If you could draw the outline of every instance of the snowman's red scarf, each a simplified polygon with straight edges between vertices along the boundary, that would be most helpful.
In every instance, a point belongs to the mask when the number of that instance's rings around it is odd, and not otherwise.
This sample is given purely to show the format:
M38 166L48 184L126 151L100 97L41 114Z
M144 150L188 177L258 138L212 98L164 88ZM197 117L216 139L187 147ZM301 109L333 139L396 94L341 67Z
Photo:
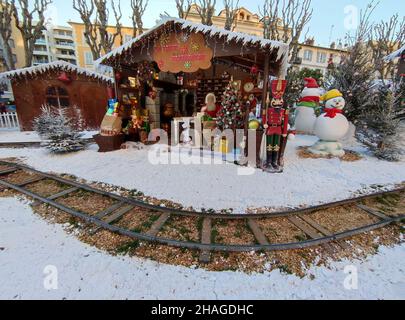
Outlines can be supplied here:
M302 97L299 101L300 102L318 102L319 104L320 100L320 97L318 96L304 96L306 97Z
M342 114L342 110L341 110L337 108L325 108L325 117L335 118L337 114Z

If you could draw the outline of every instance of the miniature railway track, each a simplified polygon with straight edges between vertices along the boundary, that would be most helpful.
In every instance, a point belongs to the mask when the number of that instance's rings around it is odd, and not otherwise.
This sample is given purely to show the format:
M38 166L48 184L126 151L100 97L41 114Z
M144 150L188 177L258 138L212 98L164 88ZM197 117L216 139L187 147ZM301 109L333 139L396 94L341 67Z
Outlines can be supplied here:
M341 240L386 226L396 222L402 222L405 218L405 214L394 216L389 216L372 208L363 205L361 201L388 195L403 195L405 187L389 191L379 192L354 198L306 208L257 214L226 214L191 211L153 205L133 198L129 198L94 188L88 185L65 179L56 175L45 173L23 165L0 161L0 166L7 168L0 171L0 189L12 189L35 200L34 205L43 203L49 205L95 226L92 232L95 233L103 229L141 241L156 243L175 247L199 250L201 251L200 262L209 263L211 251L236 252L267 251L275 251L306 248L321 245L327 250L331 250L330 243L336 241L340 247L346 248L347 244ZM313 220L308 214L327 209L340 207L353 204L365 215L373 217L377 222L336 233L331 232L324 226ZM226 221L244 221L254 238L256 243L237 245L212 243L213 223L218 219ZM200 242L184 241L159 237L159 233L171 217L191 217L189 216L201 218ZM258 222L262 219L274 219L284 217L304 234L307 239L302 241L286 243L270 243L260 226ZM94 215L78 211L59 203L58 199L69 196L78 190L82 190L107 197L115 201L110 207ZM157 217L146 232L136 232L119 226L115 224L135 208L141 208ZM47 197L29 191L26 187L39 182L45 179L50 180L66 186L67 189ZM21 183L11 183L2 178L17 172L29 173L34 176Z

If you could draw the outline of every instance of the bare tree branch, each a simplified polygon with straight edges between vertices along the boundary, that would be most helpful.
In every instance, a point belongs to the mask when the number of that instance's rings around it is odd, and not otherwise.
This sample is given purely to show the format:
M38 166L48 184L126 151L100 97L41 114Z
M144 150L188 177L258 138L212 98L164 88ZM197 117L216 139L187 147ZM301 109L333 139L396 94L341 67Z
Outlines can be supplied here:
M98 28L99 39L101 47L105 53L109 53L112 49L118 35L121 39L122 44L122 27L121 22L122 14L120 4L120 0L118 0L118 5L116 9L115 5L114 0L111 0L111 6L113 9L116 23L115 27L115 31L112 35L108 31L109 11L107 5L107 0L93 0L97 12L96 19L96 24Z
M101 46L98 40L98 36L97 27L92 20L93 13L95 12L95 7L93 1L90 1L90 5L88 5L86 0L73 0L73 8L79 12L81 19L84 24L85 31L84 36L87 44L90 48L92 53L93 59L96 60L101 57Z
M121 18L122 20L122 14L120 0L118 0L118 4L116 5L114 0L110 0L110 5L113 11L115 20L115 32L111 34L108 32L110 11L109 13L107 0L73 0L73 8L79 13L85 29L84 35L86 42L89 46L94 60L99 59L103 53L105 54L111 51L118 36L122 45L123 42Z
M238 14L239 0L235 0L237 1L235 3L234 0L223 0L224 7L225 13L225 19L226 19L224 28L227 30L232 30L234 27L235 22Z
M290 50L289 54L291 63L295 62L298 56L299 50L299 41L305 27L312 18L313 10L311 7L312 0L265 0L263 8L259 9L263 18L264 28L264 32L263 36L268 39L282 41L290 44Z
M385 57L402 46L405 40L405 22L403 16L401 20L398 14L394 14L388 21L382 21L373 26L370 33L370 39L369 44L372 51L373 61L375 68L378 72L379 76L382 80L395 77L395 65L393 61L386 62L383 57Z
M132 14L131 18L133 23L133 27L134 31L133 36L135 37L143 33L143 19L142 19L148 5L148 0L144 3L144 1L142 0L131 0Z
M188 16L190 12L192 3L192 0L175 0L176 2L176 6L178 13L179 18L183 19L187 19Z
M0 44L3 48L3 61L7 71L14 70L15 68L15 63L13 57L12 49L10 44L12 35L12 20L14 11L13 6L11 2L7 0L0 0L0 7L1 8L0 15Z
M215 13L215 10L216 0L199 0L199 4L196 8L199 15L200 15L201 21L202 24L210 26L214 23L213 22L212 20Z
M35 48L35 43L41 36L46 24L45 17L45 12L47 8L52 2L52 0L35 0L33 8L31 10L29 2L33 2L26 0L17 0L19 8L15 5L15 0L12 0L13 12L14 17L16 26L20 32L22 36L24 44L25 54L25 65L28 67L32 65L34 46ZM22 13L20 15L19 9Z
M278 16L279 14L279 1L269 0L265 0L262 8L259 8L259 12L262 16L264 27L263 35L265 39L270 39L280 41L279 22Z

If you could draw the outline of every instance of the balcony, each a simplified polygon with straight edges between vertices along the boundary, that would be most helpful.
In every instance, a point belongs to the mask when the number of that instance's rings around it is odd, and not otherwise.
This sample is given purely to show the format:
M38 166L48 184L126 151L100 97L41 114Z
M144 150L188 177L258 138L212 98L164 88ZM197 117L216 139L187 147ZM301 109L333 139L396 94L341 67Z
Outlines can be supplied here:
M36 66L48 63L50 61L46 59L41 59L39 60L37 59L33 61L33 65Z
M56 33L54 33L53 36L55 39L68 40L73 40L73 35L63 35Z
M34 50L33 53L35 55L43 56L47 56L49 55L48 51L44 50Z
M73 59L75 60L69 59L60 59L58 60L64 61L70 63L74 65L77 65L77 60Z
M68 54L60 53L56 53L56 57L59 59L64 59L77 60L76 56L74 55L76 54Z
M55 46L56 48L61 49L67 49L67 50L71 49L75 49L75 47L74 43L56 43Z
M46 45L47 43L45 39L39 39L37 40L36 40L35 44L38 45Z

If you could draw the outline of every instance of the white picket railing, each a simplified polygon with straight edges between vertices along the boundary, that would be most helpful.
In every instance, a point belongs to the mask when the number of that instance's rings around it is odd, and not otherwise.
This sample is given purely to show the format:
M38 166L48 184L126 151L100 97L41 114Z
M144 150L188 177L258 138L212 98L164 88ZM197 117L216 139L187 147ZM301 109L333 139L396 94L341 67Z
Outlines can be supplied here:
M19 128L19 123L18 119L17 114L16 112L7 112L5 113L0 113L0 130L18 130Z

